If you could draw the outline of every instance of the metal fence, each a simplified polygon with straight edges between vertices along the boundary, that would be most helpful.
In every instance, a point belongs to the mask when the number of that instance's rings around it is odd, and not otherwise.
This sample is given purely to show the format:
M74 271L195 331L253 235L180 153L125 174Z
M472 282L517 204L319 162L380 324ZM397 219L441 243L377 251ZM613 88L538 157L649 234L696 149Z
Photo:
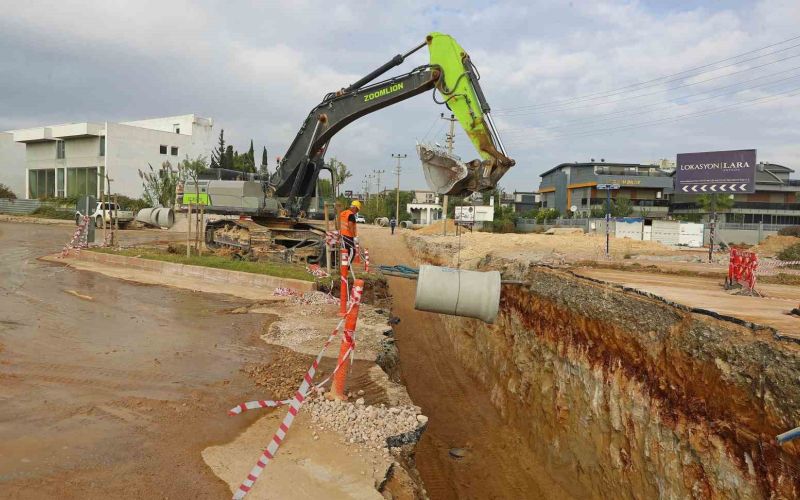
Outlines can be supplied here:
M0 198L0 214L17 215L28 215L32 214L38 209L42 207L51 207L59 212L67 214L74 214L75 211L74 206L66 206L62 203L51 201L44 201L36 199L16 199Z
M32 213L44 204L42 201L33 199L33 200L0 198L0 213L16 215L27 215Z

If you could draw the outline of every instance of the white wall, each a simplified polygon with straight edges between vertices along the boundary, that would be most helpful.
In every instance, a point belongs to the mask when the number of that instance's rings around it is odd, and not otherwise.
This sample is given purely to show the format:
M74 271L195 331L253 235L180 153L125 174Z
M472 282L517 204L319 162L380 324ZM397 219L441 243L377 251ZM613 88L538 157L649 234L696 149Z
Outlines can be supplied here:
M0 182L9 186L19 198L25 198L26 194L26 157L25 153L26 149L24 144L14 142L12 133L0 133Z
M160 168L163 162L168 161L175 166L188 155L191 159L203 154L209 160L211 149L211 126L200 128L200 136L186 135L182 127L180 134L121 124L107 123L106 165L108 173L112 180L112 192L139 198L143 192L141 179L138 174L139 170L148 170L148 163L155 169ZM167 145L167 155L160 154L160 145ZM171 149L174 145L179 148L177 156L171 156ZM165 118L165 124L171 119Z

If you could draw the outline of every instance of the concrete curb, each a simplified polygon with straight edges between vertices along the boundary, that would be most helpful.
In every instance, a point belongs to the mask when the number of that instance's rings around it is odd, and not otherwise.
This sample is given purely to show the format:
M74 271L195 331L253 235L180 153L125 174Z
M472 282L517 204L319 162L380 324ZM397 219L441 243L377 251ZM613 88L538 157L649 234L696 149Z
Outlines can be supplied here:
M283 278L265 275L206 267L173 263L149 259L89 251L82 251L77 255L70 255L78 260L123 267L151 271L166 275L196 278L211 282L252 287L272 290L278 287L287 287L303 292L316 290L316 283L289 278Z

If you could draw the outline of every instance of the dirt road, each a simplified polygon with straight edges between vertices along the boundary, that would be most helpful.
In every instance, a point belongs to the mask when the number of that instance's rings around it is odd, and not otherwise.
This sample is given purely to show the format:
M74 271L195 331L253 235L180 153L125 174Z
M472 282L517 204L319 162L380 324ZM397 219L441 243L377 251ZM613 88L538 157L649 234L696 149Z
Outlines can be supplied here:
M239 369L246 363L268 361L271 351L257 336L269 315L229 315L224 312L242 304L235 299L161 287L138 285L35 260L38 256L58 251L71 235L74 227L0 223L0 498L226 498L231 492L202 462L200 451L210 445L229 442L259 415L228 418L225 410L247 398L264 395Z
M421 407L430 420L416 453L417 465L431 499L467 499L567 498L562 489L543 471L535 450L530 449L516 430L506 425L499 414L489 402L490 395L462 369L439 325L439 315L413 310L416 281L389 277L389 285L393 300L392 312L402 320L395 328L396 343L400 354L402 379L415 403ZM364 227L359 230L360 239L370 251L371 260L377 264L415 264L399 233L392 237L387 228ZM468 449L463 459L453 459L448 451L455 447Z

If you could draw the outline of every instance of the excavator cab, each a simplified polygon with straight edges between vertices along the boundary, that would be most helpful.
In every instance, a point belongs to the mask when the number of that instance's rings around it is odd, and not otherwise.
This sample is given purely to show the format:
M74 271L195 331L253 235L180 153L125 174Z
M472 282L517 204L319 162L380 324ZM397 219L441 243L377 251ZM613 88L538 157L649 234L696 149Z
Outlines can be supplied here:
M494 188L499 180L515 162L508 157L490 114L490 107L479 84L480 75L466 51L449 35L433 32L426 37L431 67L438 68L441 72L434 90L434 100L447 106L465 131L479 154L480 158L467 162L439 148L424 144L417 144L417 150L429 188L440 194L462 195ZM436 99L436 92L441 95L441 101Z

